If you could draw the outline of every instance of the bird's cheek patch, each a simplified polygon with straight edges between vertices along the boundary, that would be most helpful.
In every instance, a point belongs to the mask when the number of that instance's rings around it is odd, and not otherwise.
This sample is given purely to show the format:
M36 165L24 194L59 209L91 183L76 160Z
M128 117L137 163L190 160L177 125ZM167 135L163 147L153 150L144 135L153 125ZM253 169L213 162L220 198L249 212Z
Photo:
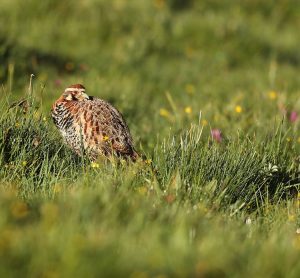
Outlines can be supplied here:
M64 98L69 101L71 101L73 98L71 94L68 95Z

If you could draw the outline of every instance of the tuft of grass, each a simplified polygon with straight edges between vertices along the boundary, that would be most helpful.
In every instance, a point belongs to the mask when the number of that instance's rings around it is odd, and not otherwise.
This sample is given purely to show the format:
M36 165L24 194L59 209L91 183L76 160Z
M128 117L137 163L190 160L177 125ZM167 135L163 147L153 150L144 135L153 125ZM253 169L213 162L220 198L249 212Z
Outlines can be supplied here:
M50 185L55 183L59 179L65 177L72 180L76 175L74 170L79 168L79 159L69 150L64 146L62 140L49 127L49 118L40 114L37 108L31 105L29 97L9 107L5 106L2 107L3 113L0 118L1 132L0 138L1 168L0 173L1 179L5 182L18 184L20 191L29 196L39 189L43 190L47 194Z

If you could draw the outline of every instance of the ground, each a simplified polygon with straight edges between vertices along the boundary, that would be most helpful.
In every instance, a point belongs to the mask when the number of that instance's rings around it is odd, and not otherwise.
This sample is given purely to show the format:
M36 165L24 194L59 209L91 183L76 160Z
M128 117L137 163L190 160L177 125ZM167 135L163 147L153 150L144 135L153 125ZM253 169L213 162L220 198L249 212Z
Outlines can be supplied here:
M1 86L0 127L0 276L67 277L73 276L186 277L300 277L300 173L300 123L299 80L300 60L299 44L300 4L297 0L264 1L246 0L239 3L235 1L123 0L55 1L12 1L2 0L0 14L0 78ZM109 101L121 111L132 132L136 148L146 159L135 163L100 159L94 162L76 156L64 145L50 118L51 105L68 85L81 82L89 94Z

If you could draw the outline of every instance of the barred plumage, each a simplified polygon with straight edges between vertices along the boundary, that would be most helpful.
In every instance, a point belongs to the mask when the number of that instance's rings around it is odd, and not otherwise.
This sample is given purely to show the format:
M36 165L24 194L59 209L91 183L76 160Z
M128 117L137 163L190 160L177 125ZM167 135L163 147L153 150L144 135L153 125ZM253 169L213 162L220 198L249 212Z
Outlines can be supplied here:
M66 143L79 155L86 153L92 160L96 159L99 155L109 156L115 154L120 157L129 158L135 161L138 156L134 148L132 138L128 127L120 112L110 104L103 100L85 94L85 88L80 84L75 84L67 88L59 99L53 104L52 111L52 116L54 123L60 131Z

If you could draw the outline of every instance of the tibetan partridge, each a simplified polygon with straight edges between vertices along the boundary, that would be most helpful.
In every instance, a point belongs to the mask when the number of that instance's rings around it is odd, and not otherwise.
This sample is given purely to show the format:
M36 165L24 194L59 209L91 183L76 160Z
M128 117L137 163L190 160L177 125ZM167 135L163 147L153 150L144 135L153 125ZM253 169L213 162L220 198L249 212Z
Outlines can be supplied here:
M85 87L79 83L68 87L58 99L54 103L51 110L54 123L59 130L67 145L69 145L78 155L87 154L92 161L101 155L106 156L116 155L121 158L130 159L134 161L137 159L138 155L134 148L132 138L128 127L120 112L110 104L104 100L89 96L85 92Z

